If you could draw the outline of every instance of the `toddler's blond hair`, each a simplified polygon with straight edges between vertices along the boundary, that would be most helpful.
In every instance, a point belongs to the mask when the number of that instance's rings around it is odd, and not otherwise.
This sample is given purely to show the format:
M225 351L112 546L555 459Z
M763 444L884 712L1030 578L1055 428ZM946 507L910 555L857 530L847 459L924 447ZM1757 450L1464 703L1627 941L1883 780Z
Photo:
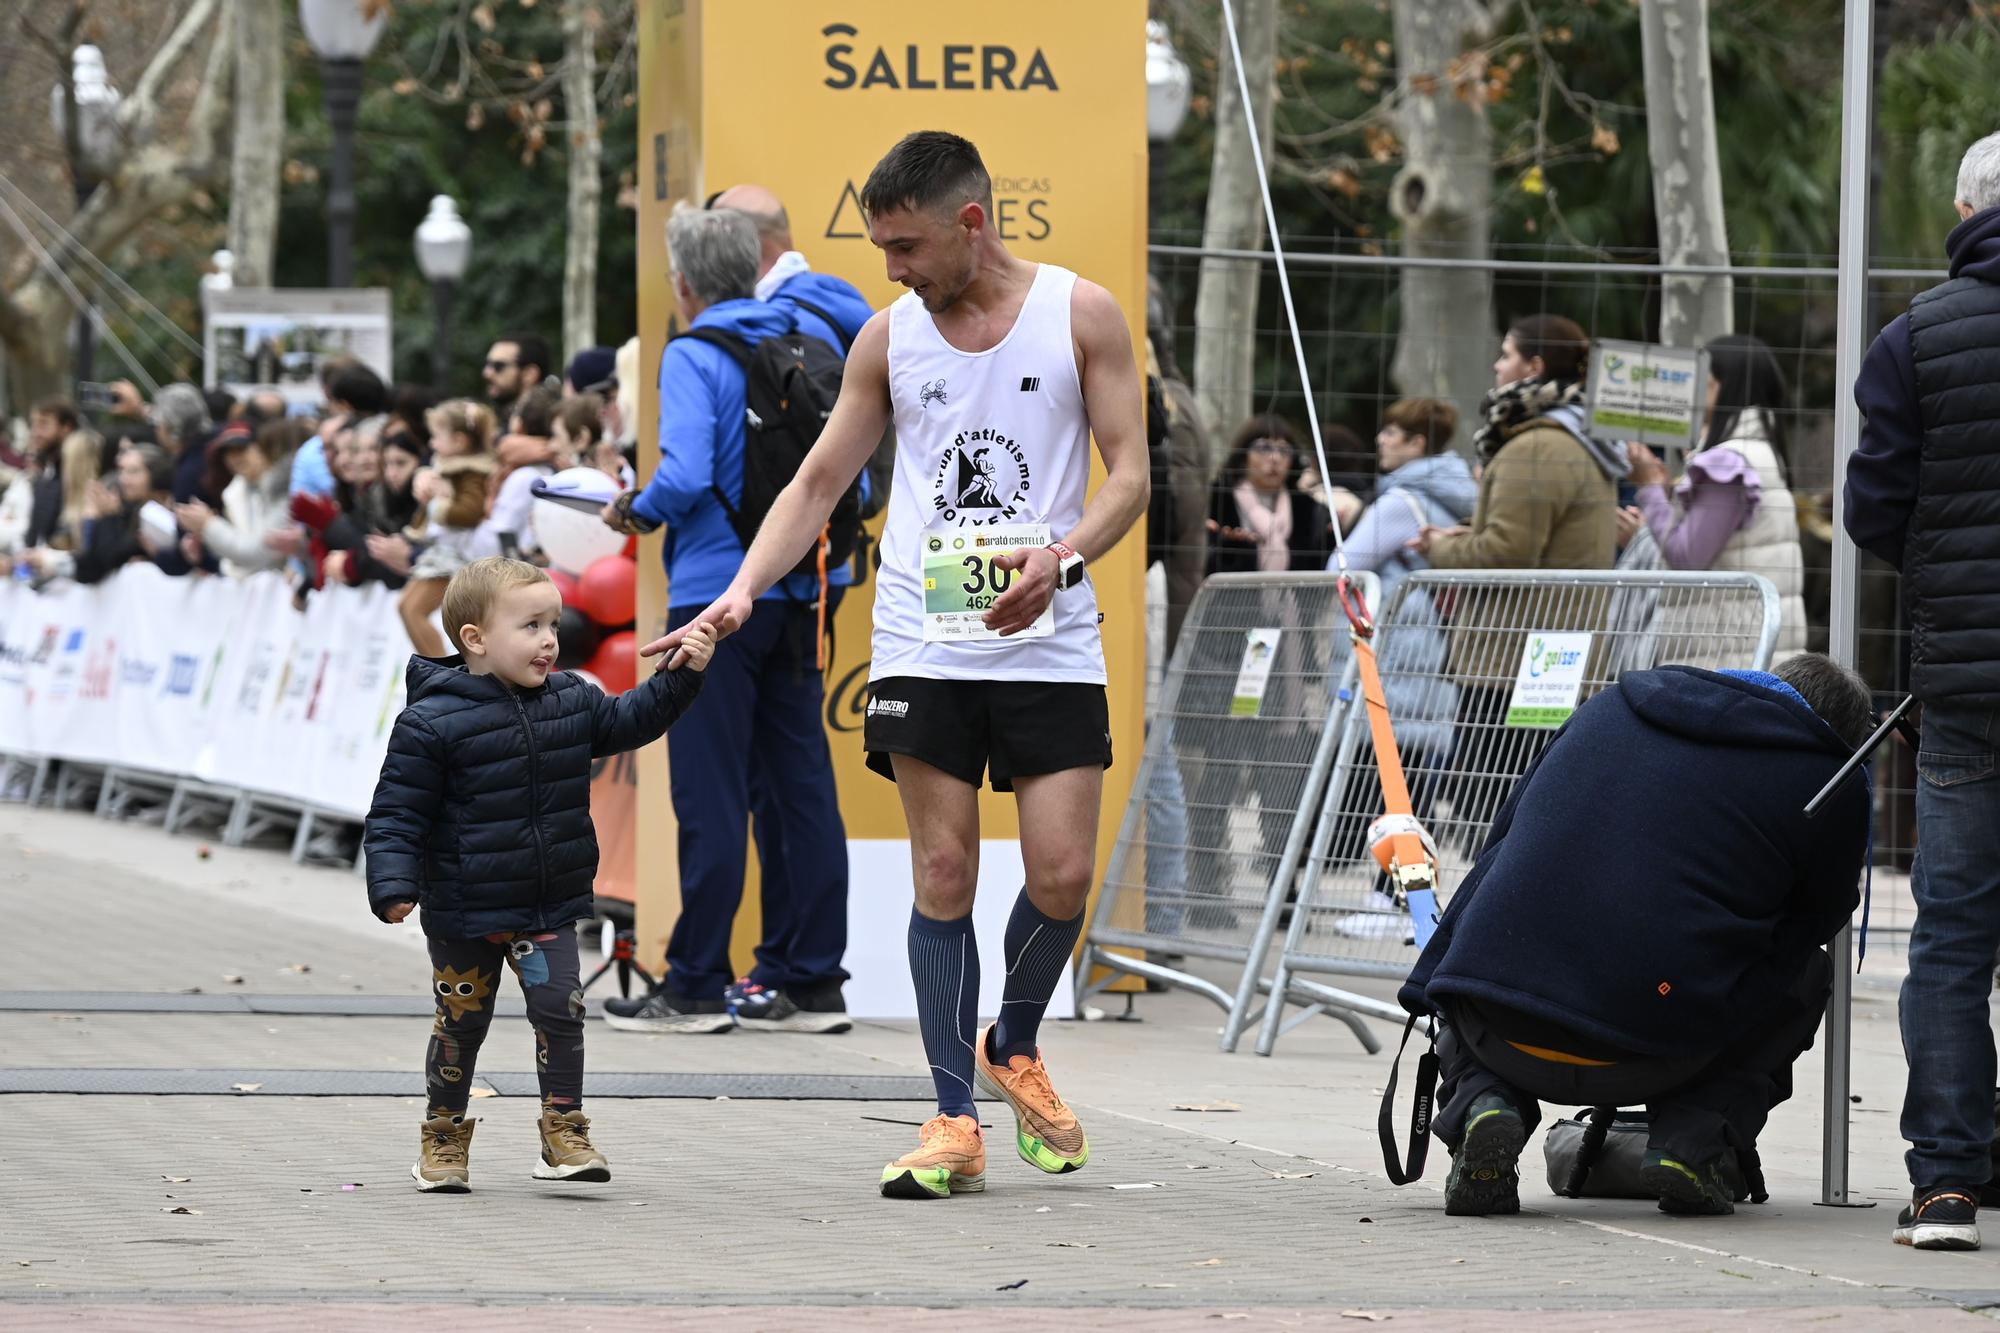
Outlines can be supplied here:
M527 562L498 556L480 559L464 567L451 577L442 600L441 613L446 633L454 648L464 651L459 635L461 627L469 624L484 627L494 605L502 594L513 589L551 581L545 570Z

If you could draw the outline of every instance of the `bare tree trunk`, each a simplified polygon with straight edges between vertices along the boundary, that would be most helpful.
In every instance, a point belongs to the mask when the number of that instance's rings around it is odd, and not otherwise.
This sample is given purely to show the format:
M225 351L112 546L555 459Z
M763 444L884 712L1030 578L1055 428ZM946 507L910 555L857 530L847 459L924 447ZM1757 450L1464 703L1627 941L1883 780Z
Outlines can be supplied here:
M1204 423L1212 439L1226 439L1251 412L1260 261L1203 258L1197 288L1194 386ZM1226 32L1221 37L1216 110L1216 135L1202 241L1203 249L1258 250L1264 245L1265 229L1255 161ZM1237 0L1238 31L1253 113L1268 162L1273 110L1277 16L1276 0Z
M271 286L278 227L283 139L285 130L284 97L283 0L231 0L234 10L232 30L236 81L228 245L235 258L234 281L241 287Z
M118 248L148 219L220 184L221 155L218 143L231 98L231 52L226 30L213 36L221 0L192 0L117 112L124 156L67 226L78 245L114 265ZM59 388L63 377L67 325L75 313L59 283L43 268L14 262L11 247L0 262L0 348L8 358L10 383L17 402ZM184 124L171 133L157 124L163 87L204 36L211 36L195 99ZM74 250L66 250L60 261L65 270L77 264Z
M565 359L596 342L595 284L597 279L602 150L596 104L595 28L600 15L591 0L565 0L563 20L565 39L564 96L568 130L568 227L564 279L563 324Z
M1507 0L1395 0L1394 23L1398 81L1398 122L1406 160L1391 189L1391 206L1403 228L1403 249L1408 256L1482 260L1488 258L1492 184L1492 132L1485 108L1482 60L1475 53L1492 38ZM1493 274L1484 268L1409 268L1402 271L1400 283L1400 328L1391 376L1404 395L1445 398L1461 409L1461 446L1491 380L1491 366L1498 335L1493 305Z
M1729 265L1729 257L1720 173L1707 26L1708 0L1651 0L1640 9L1650 165L1662 261L1667 264ZM1728 275L1670 277L1663 280L1659 339L1666 344L1692 347L1733 329L1733 281Z

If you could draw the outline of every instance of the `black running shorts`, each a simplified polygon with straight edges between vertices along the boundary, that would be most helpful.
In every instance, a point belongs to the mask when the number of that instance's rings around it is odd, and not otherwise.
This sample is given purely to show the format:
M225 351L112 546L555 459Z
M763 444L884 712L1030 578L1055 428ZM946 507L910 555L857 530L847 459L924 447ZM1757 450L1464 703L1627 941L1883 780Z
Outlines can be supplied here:
M914 757L976 787L990 768L993 790L1012 791L1015 779L1092 766L1111 767L1112 751L1105 687L1096 684L1010 681L983 682L897 677L873 682L863 728L868 768L893 780L892 754Z

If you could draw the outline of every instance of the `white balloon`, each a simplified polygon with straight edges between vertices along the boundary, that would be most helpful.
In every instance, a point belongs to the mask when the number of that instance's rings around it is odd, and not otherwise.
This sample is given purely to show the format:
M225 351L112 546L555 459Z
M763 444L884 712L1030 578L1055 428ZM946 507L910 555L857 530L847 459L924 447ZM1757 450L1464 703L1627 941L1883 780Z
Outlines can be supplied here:
M605 526L599 514L564 503L541 493L535 506L534 529L538 543L554 567L579 576L594 561L622 551L628 538ZM599 504L609 503L619 493L615 482L602 472L591 468L571 468L536 483L536 490L589 499Z

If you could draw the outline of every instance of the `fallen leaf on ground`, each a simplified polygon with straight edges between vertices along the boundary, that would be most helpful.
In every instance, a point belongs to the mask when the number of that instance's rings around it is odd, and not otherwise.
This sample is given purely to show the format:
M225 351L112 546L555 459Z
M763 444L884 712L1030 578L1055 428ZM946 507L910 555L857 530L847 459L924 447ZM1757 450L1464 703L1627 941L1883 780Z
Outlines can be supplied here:
M294 973L301 974L309 973L312 969L310 964L304 963L296 963L289 965L283 970Z
M1218 1257L1197 1262L1190 1266L1207 1267L1223 1266L1226 1262L1222 1259Z
M343 1183L341 1189L345 1192L350 1192L363 1188L363 1183Z
M1058 1248L1079 1248L1086 1249L1096 1247L1092 1244L1077 1242L1060 1241L1047 1243L1047 1247Z
M1368 1310L1351 1309L1341 1311L1341 1317L1372 1322L1383 1322L1389 1320L1391 1316Z
M200 1210L195 1210L183 1205L178 1205L171 1208L166 1208L161 1211L171 1214L188 1215L200 1215Z
M244 977L239 974L225 974L222 979L226 984L239 985L244 983Z
M1286 1180L1307 1179L1314 1178L1318 1173L1314 1171L1291 1172L1269 1167L1264 1164L1253 1159L1253 1163L1266 1173L1271 1179Z
M996 1288L997 1291L1006 1291L1017 1290L1027 1285L1029 1279L1022 1279L1012 1283L1003 1285Z
M1177 1289L1178 1283L1143 1283L1141 1288L1152 1289Z
M1035 1212L1039 1214L1052 1211L1051 1207L1046 1205L1035 1208Z
M499 1095L497 1091L489 1087L475 1087L470 1090L470 1096L474 1098L491 1098Z
M1562 1279L1557 1281L1555 1285L1562 1286L1572 1286L1577 1285L1576 1281L1571 1279Z
M1108 1188L1114 1190L1138 1190L1160 1188L1164 1187L1164 1182L1137 1182L1137 1183L1112 1184Z
M263 1082L240 1082L232 1084L232 1090L242 1093L254 1093L263 1087Z
M1242 1109L1241 1105L1227 1101L1217 1101L1208 1103L1182 1104L1175 1104L1170 1108L1175 1111L1205 1113L1218 1113L1237 1112Z
M190 1183L192 1178L179 1176L166 1175L162 1175L161 1179L166 1182L171 1183Z

